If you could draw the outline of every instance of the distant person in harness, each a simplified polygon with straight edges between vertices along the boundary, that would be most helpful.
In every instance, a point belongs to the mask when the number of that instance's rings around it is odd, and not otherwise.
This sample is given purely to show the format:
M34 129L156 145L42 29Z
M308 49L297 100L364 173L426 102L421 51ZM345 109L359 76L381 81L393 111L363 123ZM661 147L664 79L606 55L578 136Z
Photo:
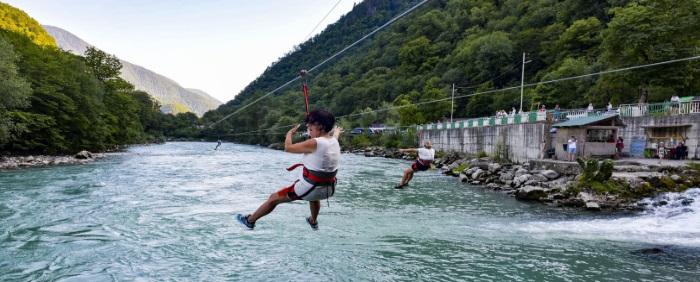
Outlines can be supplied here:
M434 161L435 151L432 147L432 142L427 140L424 144L424 148L410 149L400 149L399 152L415 152L418 156L417 160L413 163L411 167L405 170L403 177L399 185L395 186L396 189L401 189L408 185L408 184L412 179L415 172L421 171L425 171L429 169L432 162Z
M249 229L253 229L258 219L272 212L278 204L300 200L309 201L311 215L305 219L312 229L317 230L318 226L317 218L321 207L320 200L327 199L335 193L336 175L341 152L338 137L342 129L335 126L335 117L330 112L323 110L313 110L307 116L305 120L310 139L297 143L292 143L292 138L300 125L295 126L287 132L285 142L285 151L292 153L303 153L304 155L302 163L294 165L287 169L291 171L298 167L303 167L302 176L290 186L271 194L269 198L252 214L247 215L237 214L237 220Z
M223 141L219 140L218 139L217 144L214 150L219 150L217 149L221 146L222 142Z

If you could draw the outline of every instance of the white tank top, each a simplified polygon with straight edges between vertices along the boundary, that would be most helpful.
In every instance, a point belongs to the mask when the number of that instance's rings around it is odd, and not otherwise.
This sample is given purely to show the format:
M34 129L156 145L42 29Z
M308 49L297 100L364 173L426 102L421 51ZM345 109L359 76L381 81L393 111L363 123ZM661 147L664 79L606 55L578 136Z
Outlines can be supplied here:
M421 160L428 161L432 161L434 160L435 150L431 148L432 149L422 148L418 148L417 150L418 158Z
M332 172L337 170L340 157L340 146L337 139L330 137L320 137L314 138L316 141L316 149L313 153L305 153L302 162L307 169L315 171Z

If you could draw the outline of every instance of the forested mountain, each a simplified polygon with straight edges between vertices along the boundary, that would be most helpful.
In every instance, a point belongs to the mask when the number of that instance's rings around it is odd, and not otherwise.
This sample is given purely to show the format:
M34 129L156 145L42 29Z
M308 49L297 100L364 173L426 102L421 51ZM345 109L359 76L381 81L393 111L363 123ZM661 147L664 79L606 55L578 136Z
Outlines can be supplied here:
M122 65L116 57L94 48L88 48L83 57L61 50L36 36L47 32L25 13L3 4L2 9L12 15L22 15L3 18L2 27L32 27L28 28L0 29L0 100L0 155L13 154L59 154L74 153L81 150L101 151L115 148L121 145L153 141L168 136L194 136L198 118L192 113L173 115L162 114L159 110L160 106L147 92L135 90L133 85L119 77Z
M449 96L453 82L459 87L457 95L520 85L522 53L527 53L525 83L548 80L612 69L698 55L700 51L700 0L537 0L531 1L433 0L312 74L309 79L312 107L328 108L339 116L394 106L404 106L398 110L387 111L343 119L345 126L368 125L375 122L406 125L436 121L449 116L449 102L424 103ZM557 103L563 108L583 107L590 102L598 106L641 101L661 101L673 95L697 95L700 91L699 62L692 61L525 88L525 111L542 103L552 107ZM270 67L231 101L204 116L205 124L215 121L295 77L300 69L310 68L419 1L366 0L320 34L298 46ZM212 136L222 136L242 142L257 143L279 142L283 135L278 133L235 135L231 134L286 125L299 121L302 116L304 102L297 83L281 92L265 99L223 122L205 134ZM495 111L519 106L519 89L475 96L456 100L456 117L491 116Z
M158 102L162 103L162 110L167 113L175 113L191 111L200 116L206 111L214 109L222 103L201 90L193 91L184 88L174 81L166 77L140 66L131 63L127 61L121 60L122 66L121 77L133 85L139 90L144 91L154 96ZM60 48L74 53L78 55L83 55L86 49L91 45L70 32L54 26L44 26L48 33L55 38Z

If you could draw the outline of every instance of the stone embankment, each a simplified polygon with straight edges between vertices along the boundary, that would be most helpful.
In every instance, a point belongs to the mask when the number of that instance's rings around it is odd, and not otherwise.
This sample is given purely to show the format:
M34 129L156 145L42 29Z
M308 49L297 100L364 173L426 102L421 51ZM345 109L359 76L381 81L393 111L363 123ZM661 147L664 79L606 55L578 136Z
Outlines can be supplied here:
M549 205L564 207L584 208L590 210L639 210L648 205L665 205L664 201L650 203L646 198L655 196L664 192L680 192L692 187L700 187L700 166L687 163L672 165L663 165L626 161L617 161L612 164L612 171L601 180L597 175L587 176L582 170L581 165L575 162L544 160L531 161L525 165L493 160L489 157L477 158L458 153L449 153L437 158L433 165L447 175L454 176L464 183L490 190L511 195L519 200L539 202ZM415 154L402 153L395 149L386 149L379 147L372 147L359 150L353 150L346 152L372 157L381 157L410 160L415 159ZM682 203L691 204L693 199L688 199Z
M87 151L82 151L72 156L47 156L43 155L33 156L4 156L0 157L0 170L47 166L56 165L61 165L84 164L104 157L106 154L94 154Z
M697 166L688 164L675 166L650 165L629 161L620 161L613 164L612 170L608 177L596 180L595 176L586 176L579 163L555 161L532 161L528 164L520 164L498 163L489 158L463 158L456 154L450 154L435 162L435 166L441 169L445 174L457 177L462 182L511 195L520 200L541 202L546 204L563 207L578 207L593 210L634 210L643 209L648 203L639 200L665 192L677 192L700 186L700 172Z

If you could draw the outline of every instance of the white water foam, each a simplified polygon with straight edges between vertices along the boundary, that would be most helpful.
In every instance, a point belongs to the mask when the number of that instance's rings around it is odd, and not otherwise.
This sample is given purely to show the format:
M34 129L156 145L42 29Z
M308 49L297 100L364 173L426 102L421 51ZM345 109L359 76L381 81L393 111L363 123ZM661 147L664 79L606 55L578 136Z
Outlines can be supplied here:
M681 193L665 193L655 198L642 200L649 207L646 211L637 216L609 219L580 220L547 222L533 222L517 227L518 231L529 233L536 237L556 237L595 240L606 240L647 243L662 245L672 245L696 247L700 247L700 188L693 188Z

